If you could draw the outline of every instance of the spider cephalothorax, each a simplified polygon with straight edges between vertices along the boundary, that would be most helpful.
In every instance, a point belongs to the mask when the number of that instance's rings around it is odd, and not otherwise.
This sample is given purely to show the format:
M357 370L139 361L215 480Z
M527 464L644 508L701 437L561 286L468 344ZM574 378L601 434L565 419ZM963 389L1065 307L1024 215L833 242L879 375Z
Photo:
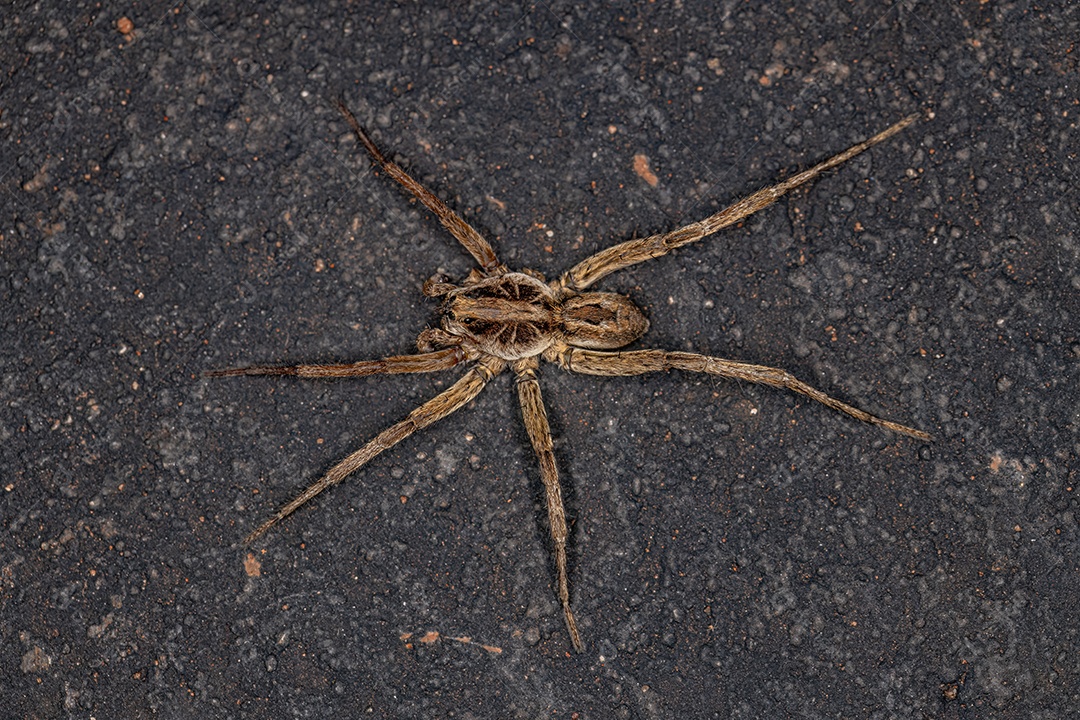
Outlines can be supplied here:
M791 390L858 419L927 441L929 434L872 415L840 401L800 381L784 370L691 353L649 349L613 352L644 336L650 324L629 298L615 293L590 291L589 286L609 274L695 242L770 205L786 193L902 130L915 120L915 115L823 162L776 185L757 192L707 218L674 231L620 243L581 261L552 284L532 270L513 272L500 263L487 240L391 160L384 157L345 106L339 102L340 111L377 164L431 210L479 264L460 286L438 276L424 285L424 294L443 299L442 328L424 330L418 340L419 354L336 365L256 366L207 372L207 376L282 375L321 378L444 371L467 362L469 369L458 381L356 450L248 535L249 543L320 493L343 480L380 453L467 404L483 390L487 382L510 366L517 376L516 387L528 435L539 461L555 555L557 590L572 643L580 652L584 647L570 603L566 553L568 535L551 435L537 377L540 358L573 372L611 376L677 369L738 379Z

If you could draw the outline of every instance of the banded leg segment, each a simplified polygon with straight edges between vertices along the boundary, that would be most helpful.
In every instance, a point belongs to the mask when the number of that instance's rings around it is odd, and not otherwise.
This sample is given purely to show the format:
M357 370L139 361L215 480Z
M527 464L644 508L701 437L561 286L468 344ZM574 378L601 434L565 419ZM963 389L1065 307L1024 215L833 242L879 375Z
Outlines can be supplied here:
M441 200L408 174L398 165L384 156L342 101L338 100L338 108L359 140L364 146L375 162L389 175L400 184L437 216L441 224L457 239L479 264L483 272L488 275L500 273L505 269L498 260L489 242Z
M203 377L258 376L295 376L307 378L327 378L354 377L383 374L425 373L451 369L467 359L464 351L458 346L437 351L413 355L391 357L345 364L320 365L270 366L259 365L237 368L205 371Z
M544 486L550 531L555 553L557 576L557 588L569 634L574 648L579 652L584 652L584 647L570 603L569 586L567 575L567 547L568 532L558 473L554 455L552 438L536 374L538 361L533 357L517 361L513 367L517 375L517 388L525 425L533 448L539 460L541 479Z
M898 133L916 120L918 116L913 114L875 136L773 186L758 191L709 217L670 232L624 242L603 250L584 260L563 275L560 281L563 286L571 290L580 291L613 272L647 260L665 255L675 249L698 241L767 207L787 193Z
M491 379L505 368L505 361L497 360L486 360L475 366L451 387L412 411L406 418L381 432L376 437L331 468L321 479L312 484L247 536L244 543L251 543L269 529L325 490L340 482L378 455L416 432L450 415L476 397Z
M929 433L880 418L836 399L796 378L784 369L744 363L692 353L645 350L621 352L605 352L563 347L557 350L549 350L544 356L569 371L586 374L608 376L628 376L677 369L714 375L782 388L801 394L826 406L864 422L880 426L895 432L928 441L932 439Z

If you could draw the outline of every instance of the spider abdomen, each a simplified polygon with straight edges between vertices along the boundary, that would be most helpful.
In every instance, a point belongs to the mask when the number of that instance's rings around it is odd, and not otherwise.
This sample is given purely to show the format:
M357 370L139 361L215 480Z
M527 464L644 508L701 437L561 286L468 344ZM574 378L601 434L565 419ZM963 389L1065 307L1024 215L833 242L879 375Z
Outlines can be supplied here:
M567 297L562 304L561 322L564 341L569 345L588 349L611 350L621 348L642 337L648 329L649 322L639 308L627 297L615 293L603 292L585 292Z

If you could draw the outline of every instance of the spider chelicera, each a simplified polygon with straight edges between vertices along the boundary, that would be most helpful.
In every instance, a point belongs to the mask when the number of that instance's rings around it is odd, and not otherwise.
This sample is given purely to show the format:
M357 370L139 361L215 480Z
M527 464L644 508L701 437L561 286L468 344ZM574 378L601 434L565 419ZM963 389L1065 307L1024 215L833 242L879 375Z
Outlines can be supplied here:
M425 296L442 299L442 327L421 331L417 343L419 353L336 365L255 366L209 371L205 376L288 375L310 378L333 378L388 374L437 372L465 365L469 370L449 388L418 407L337 464L247 536L249 544L294 511L415 432L445 418L476 398L491 379L508 368L513 370L526 430L539 462L555 559L557 590L572 644L577 651L585 650L571 605L567 572L567 527L552 439L537 375L541 358L571 372L607 376L627 376L675 369L709 374L788 389L862 421L923 440L931 439L925 432L876 417L813 388L784 370L691 353L650 349L619 351L645 334L650 323L627 296L588 289L607 275L698 241L765 208L785 194L903 130L918 118L914 115L828 159L769 188L765 188L700 221L666 233L619 243L583 260L551 283L534 270L512 271L500 262L487 239L380 151L342 101L339 110L376 164L433 212L478 264L460 285L441 277L433 277L422 286Z

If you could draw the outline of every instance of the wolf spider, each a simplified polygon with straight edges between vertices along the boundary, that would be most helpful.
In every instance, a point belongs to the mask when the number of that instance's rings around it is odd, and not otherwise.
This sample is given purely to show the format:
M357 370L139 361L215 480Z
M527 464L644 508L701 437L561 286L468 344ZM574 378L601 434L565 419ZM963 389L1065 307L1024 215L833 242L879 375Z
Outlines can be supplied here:
M612 273L694 243L765 208L790 191L898 133L917 119L911 115L880 133L776 185L761 190L702 220L670 232L623 242L586 258L551 283L534 270L512 271L500 262L488 241L444 203L380 151L341 100L339 110L375 163L433 212L478 264L459 286L437 275L423 285L424 296L442 299L442 328L425 329L417 339L419 353L336 365L255 366L209 371L205 376L288 375L310 378L336 378L388 374L437 372L469 363L469 370L449 388L423 404L344 459L246 536L249 544L294 511L412 434L450 415L477 397L489 381L508 367L513 370L527 434L539 461L557 570L557 590L572 644L578 652L585 650L571 606L567 572L567 527L552 439L537 375L541 358L571 372L603 376L627 376L674 369L703 373L787 389L862 421L923 440L931 439L925 432L876 417L813 388L783 370L697 354L651 349L616 351L645 335L650 323L630 299L620 294L588 290L594 283Z

